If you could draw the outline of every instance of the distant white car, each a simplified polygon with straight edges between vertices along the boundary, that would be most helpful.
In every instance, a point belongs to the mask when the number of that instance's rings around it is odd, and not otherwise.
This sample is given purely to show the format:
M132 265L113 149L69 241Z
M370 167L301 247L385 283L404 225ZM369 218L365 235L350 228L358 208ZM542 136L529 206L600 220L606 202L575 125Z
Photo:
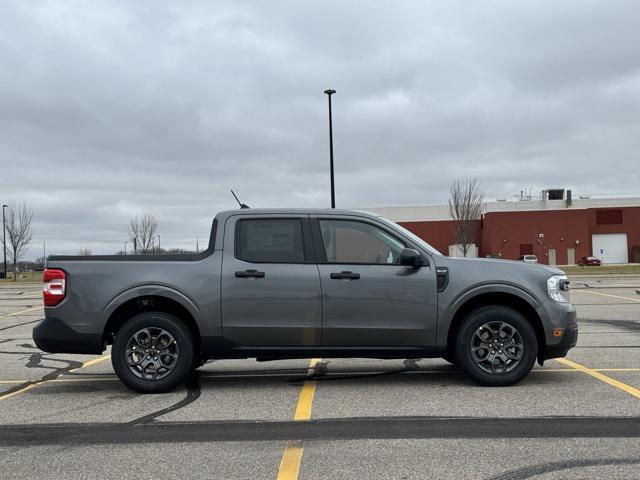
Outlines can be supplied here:
M522 261L526 263L538 263L538 261L537 256L533 255L522 255L518 257L518 261Z

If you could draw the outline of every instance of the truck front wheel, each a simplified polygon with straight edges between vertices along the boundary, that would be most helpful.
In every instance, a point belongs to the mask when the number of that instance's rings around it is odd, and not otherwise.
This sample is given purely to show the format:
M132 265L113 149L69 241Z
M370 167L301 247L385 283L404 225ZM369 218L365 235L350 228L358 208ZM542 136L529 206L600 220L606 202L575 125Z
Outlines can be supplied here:
M501 306L485 306L473 311L464 319L456 339L456 362L460 368L476 382L485 386L508 386L516 383L527 375L535 363L538 347L535 331L528 320L518 312L510 308Z
M163 312L144 312L134 317L121 328L115 336L111 352L113 368L121 381L130 388L141 393L167 393L185 382L191 370L194 357L194 348L192 335L187 326L174 316Z

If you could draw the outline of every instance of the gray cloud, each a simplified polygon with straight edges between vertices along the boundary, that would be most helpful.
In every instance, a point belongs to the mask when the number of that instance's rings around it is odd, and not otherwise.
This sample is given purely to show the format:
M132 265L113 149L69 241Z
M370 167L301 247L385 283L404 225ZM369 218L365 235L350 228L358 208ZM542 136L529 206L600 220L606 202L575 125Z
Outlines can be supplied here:
M129 216L143 208L157 211L164 246L194 247L196 235L204 242L214 212L235 207L228 190L232 186L252 206L328 206L326 98L321 91L334 87L337 204L344 207L446 203L450 181L462 175L478 175L490 197L505 197L525 187L567 186L582 194L639 193L640 109L640 6L635 2L419 2L173 2L4 2L0 16L0 180L2 201L27 200L35 209L33 257L45 238L50 251L75 253L82 245L104 254L122 248Z

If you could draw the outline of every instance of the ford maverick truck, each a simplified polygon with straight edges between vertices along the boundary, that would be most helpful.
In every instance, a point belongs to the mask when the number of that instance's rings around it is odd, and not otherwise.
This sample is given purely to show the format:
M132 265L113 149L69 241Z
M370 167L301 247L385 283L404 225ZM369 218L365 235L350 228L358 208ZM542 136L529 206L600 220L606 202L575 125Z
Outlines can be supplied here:
M101 354L110 346L113 369L124 384L139 392L167 392L184 383L191 371L210 359L255 358L259 361L311 357L423 358L440 356L454 363L479 385L502 386L514 384L527 375L535 363L562 356L577 343L576 311L569 301L569 281L561 270L543 265L504 260L447 257L401 226L370 213L342 210L243 209L219 213L213 222L208 249L198 254L105 256L49 256L44 277L45 318L34 328L33 336L38 348L51 353Z

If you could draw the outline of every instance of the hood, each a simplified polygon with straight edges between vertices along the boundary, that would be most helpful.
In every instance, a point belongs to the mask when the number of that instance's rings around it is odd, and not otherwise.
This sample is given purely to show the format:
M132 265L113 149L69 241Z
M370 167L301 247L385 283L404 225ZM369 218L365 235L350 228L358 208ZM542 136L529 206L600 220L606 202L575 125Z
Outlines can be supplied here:
M459 268L471 268L475 267L489 271L495 270L500 271L509 270L516 271L520 271L528 273L536 272L547 276L554 275L563 275L566 273L557 267L536 263L526 263L521 261L490 258L451 257L444 256L436 259L436 266L451 266L455 265Z

